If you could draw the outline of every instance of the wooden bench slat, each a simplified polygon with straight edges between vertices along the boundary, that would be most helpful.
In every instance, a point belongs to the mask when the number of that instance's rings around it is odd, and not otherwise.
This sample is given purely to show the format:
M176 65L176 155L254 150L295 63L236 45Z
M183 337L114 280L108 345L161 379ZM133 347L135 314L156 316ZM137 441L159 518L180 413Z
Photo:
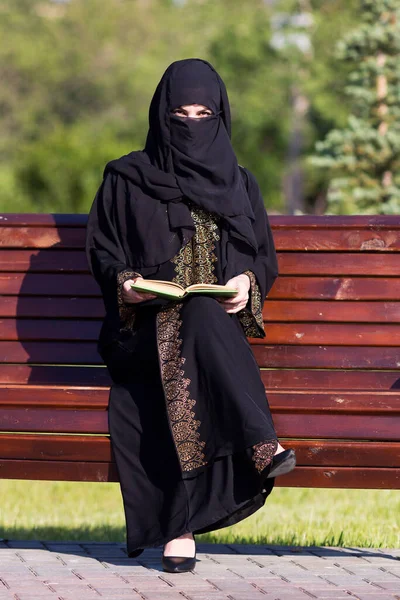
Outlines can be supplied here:
M263 316L267 328L270 322L276 321L285 322L300 322L304 321L313 322L319 322L374 323L400 323L400 302L374 301L358 301L356 311L354 302L350 301L346 301L326 300L322 301L314 300L312 302L305 300L273 300L269 299L264 303Z
M308 277L280 276L272 288L268 296L269 299L277 299L354 300L377 300L398 301L400 297L400 277L347 277ZM3 294L9 295L64 296L91 296L100 297L100 288L90 275L80 274L54 274L50 277L46 274L1 273L0 278L0 284Z
M96 343L83 341L84 342L57 342L53 341L41 342L28 341L23 343L15 341L8 341L4 342L0 342L0 362L4 363L67 364L76 365L85 364L102 365L103 362L97 351L97 347Z
M380 346L375 347L321 346L280 345L272 346L253 344L253 349L256 360L261 368L323 368L346 369L398 369L399 357L398 348L394 347ZM49 341L43 342L27 341L22 343L15 341L0 342L0 363L60 364L81 365L103 365L103 361L97 351L97 344L93 342L63 342Z
M371 417L367 414L349 414L345 416L332 413L316 414L293 414L275 413L273 417L278 437L302 438L306 439L310 438L315 439L326 438L356 440L377 440L400 441L399 419L388 415L380 415Z
M74 273L89 273L88 265L85 254L83 250L68 250L34 249L29 250L21 249L16 250L8 249L0 249L0 272L36 272L59 273L67 272Z
M56 481L76 481L99 482L118 482L118 477L116 467L114 463L102 462L90 462L42 460L8 460L0 458L0 478L7 479L41 480Z
M369 254L367 262L364 252L307 252L298 251L292 252L285 252L278 249L277 253L278 259L279 275L299 275L303 276L310 275L353 276L393 276L393 274L399 272L399 258L396 253L383 253Z
M103 410L87 410L83 409L75 410L68 410L49 408L40 409L32 408L25 410L17 408L3 408L0 412L0 431L7 432L33 432L103 434L108 433L108 418L107 411Z
M97 462L114 462L111 447L109 436L97 435L90 436L80 435L64 435L54 434L50 435L38 434L17 434L0 434L0 456L5 459L32 460L43 460Z
M344 324L328 323L273 323L269 322L266 327L266 337L251 340L253 344L262 345L269 344L324 345L371 346L400 346L400 325L384 324L360 324L348 323ZM0 319L0 340L17 341L68 341L97 341L100 332L101 322L92 320L30 319L8 319Z
M291 227L280 227L271 220L275 245L279 250L292 251L323 251L328 252L347 251L396 252L400 251L400 229L390 225L386 228L367 228L350 226L346 228L338 224L337 228L332 224L325 229L322 236L319 226L303 227L298 224ZM53 247L70 249L83 248L85 241L85 227L78 227L8 226L2 225L1 230L0 246L4 248L53 248Z
M357 468L337 467L330 469L323 467L297 467L294 471L276 479L276 486L291 487L384 489L400 489L400 469L392 468ZM0 478L19 479L34 479L45 480L115 482L119 480L114 463L65 461L25 460L10 460L0 459Z
M384 391L400 389L400 373L398 370L390 371L373 371L357 370L358 371L339 370L282 369L262 369L261 376L264 384L267 391L280 390L307 390L311 389L332 390L336 392L341 389L346 392L350 390L359 391L365 390L378 391Z
M400 374L398 370L386 371L312 370L308 369L263 369L260 374L267 390L282 389L294 390L298 389L347 390L381 390L400 389ZM59 366L47 366L20 364L4 365L0 364L0 383L7 384L40 384L44 385L99 386L107 387L111 385L111 380L105 367Z
M91 275L87 274L72 274L68 273L60 274L53 274L50 278L48 274L28 273L30 274L16 273L0 273L0 284L3 294L12 295L20 294L22 296L30 295L43 296L81 296L85 297L90 296L100 297L101 295L99 287Z
M268 296L271 299L291 299L346 300L384 300L395 301L400 298L400 278L354 277L333 277L302 277L282 276L277 279Z
M296 251L291 253L277 250L280 275L327 275L346 276L350 275L377 276L391 276L398 271L398 256L394 253L383 253L370 254L366 263L364 252L333 252L329 253ZM88 267L84 250L34 249L0 249L0 272L17 272L76 273L89 273Z
M91 341L96 342L99 335L101 325L101 321L49 319L0 319L0 340L4 340L15 341L36 340L44 342L47 340L68 341Z
M397 369L399 365L399 353L397 347L357 347L335 346L291 346L287 345L265 346L255 343L252 347L258 365L262 368L316 368L349 369Z
M353 346L357 347L368 346L400 346L400 326L388 324L373 324L347 323L343 324L333 323L269 323L265 325L266 337L253 339L252 343L257 345L270 344L284 345L282 344L306 345Z
M290 234L293 229L311 230L315 229L320 230L325 234L325 230L341 228L342 230L363 229L374 231L380 231L385 229L396 230L400 230L400 223L397 215L299 215L270 215L270 221L271 225L274 229L285 230Z
M85 228L64 227L60 228L50 227L3 227L1 228L0 247L7 248L44 248L75 249L84 248L85 238Z
M370 441L366 444L365 442L332 440L322 440L318 441L310 440L288 440L281 440L285 448L294 448L296 452L296 456L297 464L301 466L322 466L371 467L400 468L400 443L392 442L376 442Z
M400 417L400 391L373 392L351 391L337 391L326 392L309 389L300 391L268 391L267 395L271 410L275 413L289 414L304 413L314 413L323 414L327 412L331 414L340 413L344 415L353 414L361 414L369 416L381 414L388 414L395 418Z
M55 228L56 227L75 227L83 229L86 227L87 219L87 213L75 213L71 214L65 213L52 214L44 213L0 213L0 230L5 227L30 227L34 228L38 226Z
M97 388L62 386L43 385L33 384L18 385L0 384L0 411L5 407L12 407L16 409L35 408L74 408L88 410L106 410L108 406L109 388Z
M27 384L62 385L66 384L71 385L102 386L107 387L111 385L111 381L107 369L101 365L94 367L70 366L48 366L21 364L0 364L0 383L7 384Z
M0 317L13 317L24 318L28 317L45 318L66 318L70 319L83 318L102 319L105 313L103 301L100 297L95 298L71 297L48 297L38 296L34 297L30 296L2 296L0 299Z
M400 391L336 391L324 391L309 389L298 391L268 390L267 396L271 410L276 413L325 413L354 414L358 413L371 415L389 414L394 418L400 414ZM108 406L109 388L96 388L42 385L10 385L0 384L0 411L6 407L24 410L28 408L42 409L51 407L56 408L106 410Z
M29 460L44 460L96 462L113 462L110 440L108 436L61 435L25 434L0 434L0 456L6 459ZM320 466L387 467L400 467L400 444L391 442L372 442L368 443L324 440L319 441L307 440L281 440L285 447L295 448L298 466Z
M284 215L270 215L270 221L272 226L276 228L289 230L295 228L314 229L328 229L340 227L345 229L360 228L360 227L373 230L390 229L400 229L399 220L397 215ZM50 214L44 213L20 213L4 212L0 214L0 227L18 227L23 226L34 227L38 226L59 227L76 227L85 228L87 220L87 214L71 213L54 213Z
M268 299L265 303L263 313L264 321L268 324L275 321L288 323L293 322L315 322L400 323L400 302L376 301L357 301L357 311L354 310L354 301L321 301L315 300L311 302L306 300L272 300ZM102 319L104 315L104 306L101 297L92 297L86 298L80 297L6 296L0 296L0 317L37 318Z
M379 440L396 441L400 440L400 428L397 420L390 415L376 415L372 418L364 414L351 414L345 416L327 412L322 418L320 414L296 414L274 413L274 422L279 437L350 439L355 440ZM7 432L31 432L103 434L108 433L108 418L107 411L102 410L31 408L27 410L15 408L3 408L0 412L0 431Z
M400 469L392 468L365 468L343 467L336 467L329 469L322 467L298 467L291 472L276 479L276 485L279 487L298 487L331 488L366 489L400 489Z
M277 248L281 251L319 251L330 252L345 251L400 252L400 230L389 230L371 231L363 229L355 229L347 230L342 228L338 229L328 228L322 232L318 230L312 229L307 230L293 227L289 236L287 230L278 228L273 231L274 241Z

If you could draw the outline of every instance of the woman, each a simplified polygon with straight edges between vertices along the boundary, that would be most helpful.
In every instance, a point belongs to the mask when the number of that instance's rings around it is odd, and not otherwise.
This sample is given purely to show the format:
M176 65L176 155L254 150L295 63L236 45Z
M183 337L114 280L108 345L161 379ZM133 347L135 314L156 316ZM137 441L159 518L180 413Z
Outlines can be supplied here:
M120 480L127 527L128 556L138 556L144 548L164 545L162 564L166 571L183 572L194 568L196 558L193 534L212 531L238 522L262 507L274 484L274 477L295 468L294 450L284 450L278 442L260 374L246 336L263 337L262 303L278 274L275 250L270 226L256 180L245 168L239 167L230 140L230 111L225 85L210 64L197 58L174 62L163 75L150 105L148 136L144 150L131 153L107 164L88 218L86 248L90 270L102 289L106 312L97 347L112 376L109 407L110 436ZM185 287L194 283L215 283L238 289L236 297L222 300L199 295L177 303L134 291L130 285L140 277L175 281Z

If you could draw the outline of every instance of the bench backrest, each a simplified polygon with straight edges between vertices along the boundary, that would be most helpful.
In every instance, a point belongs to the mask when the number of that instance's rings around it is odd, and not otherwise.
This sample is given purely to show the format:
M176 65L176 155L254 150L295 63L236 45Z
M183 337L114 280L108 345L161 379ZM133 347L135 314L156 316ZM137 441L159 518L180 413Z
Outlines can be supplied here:
M349 487L400 487L400 217L394 216L270 216L278 254L280 274L264 306L267 338L252 341L280 438L297 450L299 468L276 482L285 485ZM108 439L107 406L110 380L95 347L104 311L99 289L88 271L84 251L86 215L4 214L0 215L0 432L0 470L0 477L112 480L116 477Z

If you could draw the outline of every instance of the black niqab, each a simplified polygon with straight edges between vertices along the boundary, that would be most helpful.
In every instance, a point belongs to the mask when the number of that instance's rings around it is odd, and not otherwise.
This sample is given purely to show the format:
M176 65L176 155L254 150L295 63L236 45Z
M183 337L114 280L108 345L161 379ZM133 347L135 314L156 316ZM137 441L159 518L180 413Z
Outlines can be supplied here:
M256 252L257 246L252 227L254 215L237 161L230 140L230 107L224 83L210 64L197 58L174 62L168 67L156 89L149 109L149 129L144 153L133 152L107 164L105 174L110 171L121 174L130 179L151 197L148 203L162 201L175 204L167 207L170 229L181 233L181 242L186 241L183 230L189 227L192 221L186 204L180 201L185 198L202 208L222 217L234 236L244 241ZM202 104L213 110L213 116L196 119L178 117L171 114L172 109L188 104ZM157 258L148 256L145 263L160 262L158 253ZM152 207L148 207L149 213L153 213ZM155 224L159 232L161 224Z

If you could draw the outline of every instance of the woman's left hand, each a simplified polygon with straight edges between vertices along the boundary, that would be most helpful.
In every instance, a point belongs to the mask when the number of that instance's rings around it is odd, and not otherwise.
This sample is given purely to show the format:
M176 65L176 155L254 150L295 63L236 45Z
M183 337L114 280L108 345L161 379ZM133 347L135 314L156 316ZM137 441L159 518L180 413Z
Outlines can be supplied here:
M241 274L231 279L226 283L226 287L237 289L238 291L237 295L231 298L219 298L218 300L227 313L236 313L243 309L247 304L249 297L250 281L249 277L245 274Z

